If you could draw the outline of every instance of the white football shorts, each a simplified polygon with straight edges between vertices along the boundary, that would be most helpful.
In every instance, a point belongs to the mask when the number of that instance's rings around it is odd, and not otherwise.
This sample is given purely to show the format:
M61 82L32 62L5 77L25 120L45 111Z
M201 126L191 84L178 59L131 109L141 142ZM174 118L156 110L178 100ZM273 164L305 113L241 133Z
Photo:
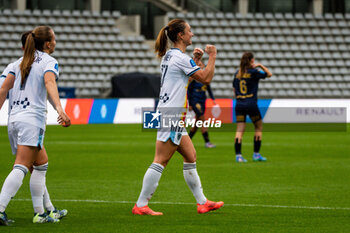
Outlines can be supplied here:
M157 140L160 141L165 142L169 140L167 139L171 139L171 141L176 145L180 145L182 137L188 134L185 128L183 128L185 129L181 132L165 130L158 130L157 135Z
M17 153L17 145L31 146L36 147L43 148L43 143L45 134L45 130L41 128L27 123L21 122L12 122L8 124L8 135L12 151L14 155Z

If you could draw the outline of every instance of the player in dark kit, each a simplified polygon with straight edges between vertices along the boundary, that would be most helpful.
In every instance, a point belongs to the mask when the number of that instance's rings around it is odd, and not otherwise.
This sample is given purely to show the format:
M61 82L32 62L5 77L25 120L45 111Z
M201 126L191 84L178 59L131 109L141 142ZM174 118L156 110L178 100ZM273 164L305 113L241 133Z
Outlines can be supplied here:
M192 80L188 87L188 99L190 108L195 112L196 116L196 121L199 120L203 121L205 120L204 116L205 110L206 95L206 91L208 91L210 98L213 100L215 105L215 99L211 90L210 85L206 85L196 81L197 80ZM204 68L204 65L202 61L202 57L204 53L202 49L196 48L193 53L194 57L193 59L199 67ZM201 131L204 139L206 148L215 148L216 146L210 142L207 127L201 127ZM198 129L196 126L192 127L189 134L190 138L192 138Z
M267 68L261 64L255 64L254 54L250 52L245 52L242 56L239 70L235 74L233 82L233 86L236 99L236 107L235 107L237 127L236 131L235 142L236 162L246 162L248 161L242 157L241 150L242 138L245 130L246 122L246 117L248 114L255 126L253 161L266 161L266 158L262 156L259 152L261 146L262 134L262 118L257 103L257 97L259 80L267 77L271 77L272 73ZM256 68L261 68L261 70Z

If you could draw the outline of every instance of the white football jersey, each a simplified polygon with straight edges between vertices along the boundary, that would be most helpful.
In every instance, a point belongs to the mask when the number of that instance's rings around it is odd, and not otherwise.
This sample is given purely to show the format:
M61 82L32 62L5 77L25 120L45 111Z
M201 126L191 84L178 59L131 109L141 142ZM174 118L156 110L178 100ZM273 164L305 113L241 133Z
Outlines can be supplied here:
M161 79L161 84L160 95L159 99L158 108L170 107L173 108L186 108L186 110L188 106L187 101L187 90L189 82L189 77L197 71L201 69L187 54L183 53L180 49L176 48L172 48L167 52L163 58L160 66L162 74Z
M0 89L7 76L11 71L12 70L13 70L13 64L15 63L10 63L5 69L1 75L0 78ZM10 89L8 94L9 98L9 102L10 104L11 102L11 95L12 89ZM9 103L8 109L8 114L10 114L11 107ZM12 73L14 75L13 71Z
M47 110L47 90L45 86L44 75L47 72L53 72L56 76L56 80L59 76L58 61L46 53L39 51L35 51L35 58L28 76L24 84L21 86L21 75L20 64L23 58L21 58L14 63L12 71L16 77L14 85L12 89L12 99L10 103L11 107L10 122L14 122L19 121L28 123L39 127L45 130Z

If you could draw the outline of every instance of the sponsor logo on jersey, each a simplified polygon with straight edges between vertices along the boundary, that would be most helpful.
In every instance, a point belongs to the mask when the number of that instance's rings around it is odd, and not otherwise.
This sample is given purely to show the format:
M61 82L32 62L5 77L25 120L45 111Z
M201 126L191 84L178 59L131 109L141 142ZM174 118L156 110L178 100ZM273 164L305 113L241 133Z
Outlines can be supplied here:
M56 70L57 71L59 71L58 63L56 63L54 67Z
M160 96L159 100L163 102L164 103L166 103L170 98L166 92L165 94Z
M195 68L196 64L193 59L190 59L190 63L193 68L194 66Z
M25 99L21 101L22 100L15 101L14 100L12 105L11 106L11 110L13 106L14 105L18 105L18 106L22 105L22 106L25 110L29 105L30 107L30 103L27 97Z

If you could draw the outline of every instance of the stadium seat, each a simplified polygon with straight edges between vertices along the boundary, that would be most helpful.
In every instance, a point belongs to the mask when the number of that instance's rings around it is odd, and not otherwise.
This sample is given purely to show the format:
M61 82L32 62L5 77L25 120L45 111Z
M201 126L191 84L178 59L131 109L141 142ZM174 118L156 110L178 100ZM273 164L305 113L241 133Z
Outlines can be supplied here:
M266 65L272 70L274 77L261 83L259 96L263 98L270 97L292 98L335 97L350 98L350 76L347 68L350 64L350 14L328 14L316 16L309 13L257 13L244 15L231 13L197 12L180 13L167 12L168 18L185 17L189 21L195 34L192 47L188 47L188 54L196 46L204 47L206 43L215 43L218 51L215 78L212 84L213 91L221 97L232 98L232 91L226 89L231 85L234 70L238 67L240 58L243 52L248 50L255 52L256 60ZM115 27L115 20L120 17L120 12L105 11L92 13L89 11L51 10L27 10L23 12L4 9L0 15L0 49L2 56L0 63L0 67L5 67L11 60L22 55L22 51L18 50L20 33L39 24L50 24L55 30L58 42L54 56L61 63L62 81L63 85L76 85L78 82L70 82L65 78L77 80L78 73L100 75L95 84L83 91L77 86L77 97L86 97L93 95L98 95L106 88L105 81L115 74L132 71L144 71L159 74L159 62L146 44L144 36L121 36L119 28ZM281 88L279 92L268 89L272 87ZM136 64L137 68L132 68L129 64ZM318 90L330 89L328 92ZM333 82L337 85L327 85Z

